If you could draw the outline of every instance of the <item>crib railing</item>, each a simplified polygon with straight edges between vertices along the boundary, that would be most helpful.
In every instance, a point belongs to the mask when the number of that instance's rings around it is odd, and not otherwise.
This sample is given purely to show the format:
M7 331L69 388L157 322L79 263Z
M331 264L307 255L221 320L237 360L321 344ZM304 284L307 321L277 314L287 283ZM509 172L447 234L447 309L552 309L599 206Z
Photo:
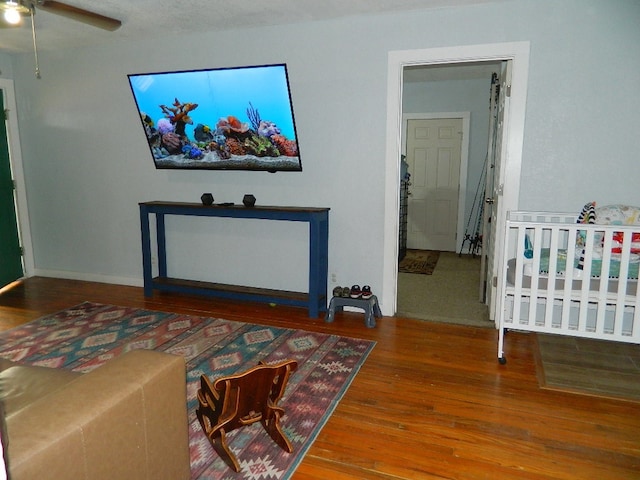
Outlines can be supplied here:
M506 329L523 330L640 343L640 299L638 295L638 262L637 245L632 242L634 234L640 235L640 226L577 224L575 214L540 212L510 212L506 220L502 278L499 282L499 334L498 357L504 364L504 334Z

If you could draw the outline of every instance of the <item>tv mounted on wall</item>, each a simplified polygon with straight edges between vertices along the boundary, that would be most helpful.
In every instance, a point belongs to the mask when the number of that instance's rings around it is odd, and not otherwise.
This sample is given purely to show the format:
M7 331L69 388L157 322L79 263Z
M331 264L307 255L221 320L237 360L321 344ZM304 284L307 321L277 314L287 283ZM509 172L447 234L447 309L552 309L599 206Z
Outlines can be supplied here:
M226 170L302 171L286 64L269 65L152 73L130 74L128 78L153 160L157 169L203 169Z

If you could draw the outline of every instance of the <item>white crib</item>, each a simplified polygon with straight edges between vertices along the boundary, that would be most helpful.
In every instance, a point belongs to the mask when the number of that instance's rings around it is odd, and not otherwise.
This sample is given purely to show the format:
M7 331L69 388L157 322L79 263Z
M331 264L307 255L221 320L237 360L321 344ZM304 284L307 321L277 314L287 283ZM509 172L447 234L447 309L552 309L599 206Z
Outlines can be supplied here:
M498 361L506 363L504 352L505 334L507 330L521 330L610 340L640 344L640 299L638 295L638 268L640 264L640 226L576 224L576 213L520 212L509 212L507 217L504 246L503 268L498 283L498 308L499 322Z

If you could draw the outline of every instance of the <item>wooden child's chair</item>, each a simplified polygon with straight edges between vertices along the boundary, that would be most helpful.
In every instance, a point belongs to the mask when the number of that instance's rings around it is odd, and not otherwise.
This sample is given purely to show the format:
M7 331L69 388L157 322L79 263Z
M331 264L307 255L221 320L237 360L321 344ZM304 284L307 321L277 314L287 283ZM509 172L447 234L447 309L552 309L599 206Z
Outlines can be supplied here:
M283 394L290 374L297 369L297 361L287 360L274 365L266 365L261 362L256 366L243 373L220 378L212 384L206 375L201 375L201 387L197 393L199 407L196 411L197 417L204 431L214 448L225 462L237 472L240 472L240 464L229 448L225 435L234 429L260 421L273 440L282 448L290 454L293 450L292 445L281 429L279 421L285 410L277 405Z

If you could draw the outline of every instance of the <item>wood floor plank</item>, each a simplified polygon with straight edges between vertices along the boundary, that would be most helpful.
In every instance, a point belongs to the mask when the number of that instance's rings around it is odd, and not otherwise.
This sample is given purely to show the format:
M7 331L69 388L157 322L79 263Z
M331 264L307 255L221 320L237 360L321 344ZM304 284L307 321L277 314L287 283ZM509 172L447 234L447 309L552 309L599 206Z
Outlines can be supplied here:
M0 293L0 331L87 301L196 315L202 315L289 328L296 328L375 340L376 346L293 476L293 480L354 480L445 479L468 480L485 479L560 480L583 479L640 479L640 403L609 399L541 389L537 379L533 337L529 334L511 332L507 346L508 365L500 365L496 358L497 330L390 317L379 318L375 329L365 328L362 313L340 312L329 325L321 319L309 319L304 309L163 293L145 299L141 288L35 277Z

